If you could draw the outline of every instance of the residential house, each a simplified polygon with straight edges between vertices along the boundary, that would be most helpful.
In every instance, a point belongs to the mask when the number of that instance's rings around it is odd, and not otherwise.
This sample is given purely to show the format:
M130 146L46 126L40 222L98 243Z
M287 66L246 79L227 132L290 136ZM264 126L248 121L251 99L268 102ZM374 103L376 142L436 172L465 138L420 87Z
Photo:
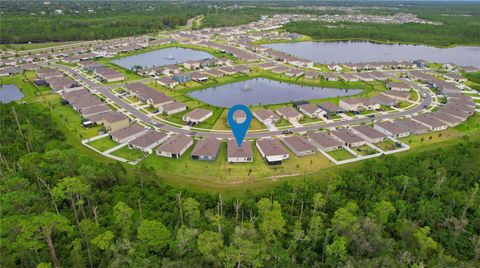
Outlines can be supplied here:
M317 147L314 146L308 139L303 136L291 136L283 138L283 141L288 148L296 155L299 156L303 156L313 154L317 152Z
M268 138L266 139L260 139L256 141L256 146L262 156L267 162L268 164L272 165L277 164L281 164L282 160L288 159L289 155L286 149L281 143L278 139L272 139Z
M160 106L159 108L159 112L163 114L169 115L174 114L187 110L187 105L181 102L178 102L174 101L176 102L171 102Z
M303 115L294 109L295 108L285 106L287 107L283 107L276 110L276 113L281 116L286 120L290 122L297 122L304 117L303 116Z
M119 143L123 143L128 142L132 140L145 134L148 130L142 126L137 123L134 123L124 128L114 131L110 132L110 138L115 141Z
M268 126L272 126L280 121L280 117L276 114L270 110L264 109L259 109L254 111L253 112L253 116L257 119L262 123L268 127Z
M125 115L122 113L114 111L108 111L110 112L101 113L92 115L87 118L91 122L96 124L103 125L107 131L115 131L126 127L129 126L129 118Z
M213 115L213 112L211 110L207 110L202 108L197 108L184 115L183 117L183 121L190 123L194 123L196 124L202 122L206 120Z
M448 126L447 124L432 117L428 115L424 114L420 114L411 118L412 120L417 122L427 127L431 130L434 131L438 131L446 129Z
M215 138L206 138L208 139L199 140L193 149L191 156L193 160L199 160L212 161L216 160L220 147L221 141Z
M181 72L177 72L173 74L172 78L179 83L185 83L191 80L190 74Z
M373 128L366 125L357 125L359 126L355 126L351 127L351 131L363 139L368 141L372 143L377 143L382 141L386 139L386 134L383 133Z
M164 76L166 77L162 77L157 80L157 83L161 85L169 88L173 88L180 83L170 77Z
M337 129L339 130L334 130L330 132L331 135L345 145L351 147L358 147L366 144L366 140L365 140L354 134L351 130L347 129Z
M244 140L241 145L242 146L238 146L237 142L233 139L229 139L227 143L227 162L230 163L236 163L253 162L253 154L252 150L251 143L250 141Z
M379 122L375 123L374 128L375 129L389 136L396 138L400 138L405 137L410 135L410 131L406 128L399 125L397 125L389 121L382 121L384 122Z
M422 124L419 123L409 118L405 118L403 119L396 119L393 123L408 130L411 134L423 134L428 132L428 128Z
M170 138L160 145L157 149L157 155L162 156L173 158L180 158L187 150L193 143L193 139L190 137L183 134L176 134Z
M409 84L402 82L393 82L391 83L387 83L386 86L389 90L404 91L410 91L411 88Z
M298 110L306 115L311 118L319 118L323 116L326 112L317 106L313 104L309 103L305 103L298 106L297 105Z
M313 132L315 133L310 133L309 132L308 137L312 142L314 144L324 151L329 151L337 149L341 147L342 147L342 142L334 138L330 135L324 132Z

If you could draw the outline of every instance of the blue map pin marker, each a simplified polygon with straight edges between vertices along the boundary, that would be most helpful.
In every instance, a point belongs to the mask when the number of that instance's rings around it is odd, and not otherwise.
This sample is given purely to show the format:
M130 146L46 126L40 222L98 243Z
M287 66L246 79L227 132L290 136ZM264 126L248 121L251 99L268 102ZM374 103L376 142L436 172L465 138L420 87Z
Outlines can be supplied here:
M243 105L235 105L229 109L227 118L228 122L229 125L233 133L236 140L238 146L240 147L246 134L251 122L252 116L251 112L250 112L249 108ZM234 113L237 111L242 111L246 114L246 119L242 122L241 123L237 123L234 118Z

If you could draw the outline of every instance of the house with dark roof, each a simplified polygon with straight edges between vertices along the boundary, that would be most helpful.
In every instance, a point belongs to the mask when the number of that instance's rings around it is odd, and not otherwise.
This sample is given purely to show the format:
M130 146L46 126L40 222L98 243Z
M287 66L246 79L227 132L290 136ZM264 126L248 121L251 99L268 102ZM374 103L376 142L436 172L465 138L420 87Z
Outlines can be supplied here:
M299 156L303 156L313 154L317 152L317 150L316 146L311 143L308 139L303 136L289 136L282 139L284 143L295 155Z
M193 143L193 139L190 137L183 134L176 134L167 140L158 147L156 151L158 156L163 156L173 158L180 158L187 150Z
M206 138L208 139L199 140L195 146L194 147L191 155L192 159L197 160L213 161L216 160L220 147L221 141L215 138Z
M329 151L337 149L341 147L342 147L342 142L334 138L330 135L324 132L315 132L313 133L309 133L308 136L309 140L315 145L321 149L325 151Z
M269 165L281 164L282 161L288 159L289 155L286 149L281 143L279 140L275 139L265 138L267 139L260 139L256 141L256 146L262 156L267 162Z
M164 133L151 130L148 130L146 133L136 138L128 143L128 146L131 148L138 149L142 151L146 152L150 154L153 152L153 148L157 146L168 139L168 135Z
M242 146L238 146L237 142L235 140L231 139L227 141L227 162L230 163L238 163L253 162L253 155L251 143L250 141L244 140L241 145Z

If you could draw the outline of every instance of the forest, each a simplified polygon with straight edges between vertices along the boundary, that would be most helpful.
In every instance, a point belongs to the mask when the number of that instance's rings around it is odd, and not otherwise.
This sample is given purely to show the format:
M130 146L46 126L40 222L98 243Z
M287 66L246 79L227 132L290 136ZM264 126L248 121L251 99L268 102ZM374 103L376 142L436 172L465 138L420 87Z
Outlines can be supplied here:
M451 16L429 15L421 18L443 23L443 25L428 25L411 23L407 24L394 25L366 23L351 23L347 22L335 23L331 23L307 21L292 22L287 24L282 28L287 31L294 32L310 36L317 40L366 40L382 42L425 44L435 46L468 45L480 45L480 16Z
M480 163L480 141L466 138L459 143L445 148L421 152L402 157L388 156L364 162L362 166L333 175L281 183L264 193L247 192L237 197L179 188L162 183L161 173L141 166L128 167L116 162L98 161L74 150L48 114L51 108L32 103L0 105L0 172L0 267L340 267L478 267L480 263L480 202L479 185Z
M137 1L93 2L89 1L79 2L54 2L46 7L40 2L24 2L4 1L1 6L2 12L0 19L2 30L0 37L0 43L5 44L13 43L67 41L77 41L115 38L143 34L172 29L185 24L188 19L201 13L204 8L191 3L178 4L171 4L163 2ZM62 14L56 14L55 10L61 10ZM38 11L32 14L32 10Z

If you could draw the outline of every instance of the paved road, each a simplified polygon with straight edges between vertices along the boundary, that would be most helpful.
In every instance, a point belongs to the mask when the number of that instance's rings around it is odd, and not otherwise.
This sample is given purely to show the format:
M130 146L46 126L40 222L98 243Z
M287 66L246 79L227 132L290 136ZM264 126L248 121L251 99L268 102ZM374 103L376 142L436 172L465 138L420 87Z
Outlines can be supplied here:
M67 66L55 64L50 65L59 68L80 80L93 89L98 91L119 106L129 112L140 120L148 124L153 125L165 131L185 134L200 137L209 137L227 139L233 138L232 133L209 132L184 129L162 123L154 119L139 111L109 91L110 87L97 84L75 70ZM247 133L246 138L258 138L282 135L282 131L289 130L296 133L317 130L320 128L327 128L358 124L374 120L387 119L392 119L409 115L420 112L432 103L432 98L428 91L418 86L413 82L404 79L404 81L415 87L421 94L427 96L421 100L423 101L413 108L405 111L380 115L376 115L375 118L371 118L367 117L363 118L356 118L351 120L345 121L326 123L319 123L306 126L289 128L281 130L265 132Z

